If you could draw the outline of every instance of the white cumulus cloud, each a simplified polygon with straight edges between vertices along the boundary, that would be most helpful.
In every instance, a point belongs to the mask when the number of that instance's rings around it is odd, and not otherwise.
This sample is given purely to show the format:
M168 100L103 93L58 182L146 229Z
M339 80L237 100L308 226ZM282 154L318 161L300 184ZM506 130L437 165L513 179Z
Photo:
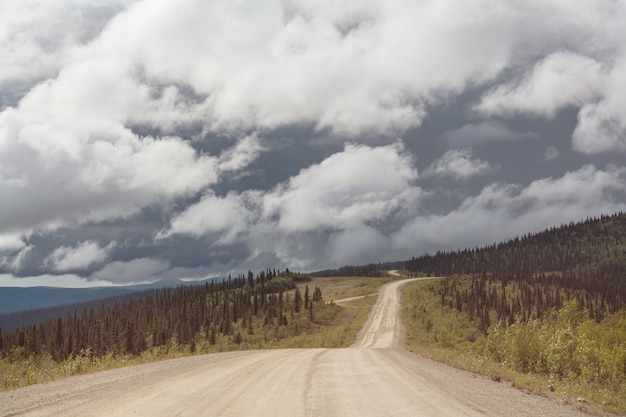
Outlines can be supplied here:
M251 214L246 207L244 202L245 196L230 193L223 197L219 197L210 192L202 198L199 202L190 206L172 219L169 229L160 233L158 238L165 238L177 234L183 234L198 237L214 234L219 234L216 244L228 244L232 243L251 227Z
M108 257L110 251L116 244L112 243L102 248L97 242L91 241L85 241L78 244L74 247L62 246L57 248L48 256L44 262L53 270L57 272L63 272L80 269L86 269L104 262Z
M487 162L475 157L471 149L453 149L446 152L443 156L432 163L424 172L424 176L450 177L456 179L464 180L474 176L481 175L492 172L496 168Z
M586 104L578 114L578 124L573 135L573 144L575 149L586 154L604 153L613 151L626 152L626 56L623 56L610 73L606 83L606 91L604 97L600 101Z
M220 156L219 161L219 170L223 172L238 171L246 167L252 162L266 149L260 142L258 136L254 135L248 135L242 139L234 146L225 150Z
M384 218L397 209L405 209L419 194L419 189L412 184L417 178L417 172L413 167L412 160L409 154L404 153L402 144L397 143L382 147L348 144L343 151L330 156L319 164L308 167L264 197L263 202L265 218L278 220L276 226L281 230L288 232L313 231L322 228L341 229Z
M508 115L518 113L525 113L545 117L554 117L558 111L568 106L581 106L586 103L595 101L602 94L605 77L603 72L602 64L594 59L569 52L558 52L548 56L536 64L531 73L518 82L511 82L497 87L484 95L477 109L489 115Z
M537 231L571 221L577 221L586 217L616 212L622 209L622 204L615 197L626 192L626 168L609 166L604 170L600 170L590 164L577 170L568 172L561 177L537 180L524 187L513 184L494 183L487 186L476 196L469 197L457 208L445 214L414 218L392 237L394 244L399 251L409 248L422 248L426 250L454 249L496 242L533 231Z

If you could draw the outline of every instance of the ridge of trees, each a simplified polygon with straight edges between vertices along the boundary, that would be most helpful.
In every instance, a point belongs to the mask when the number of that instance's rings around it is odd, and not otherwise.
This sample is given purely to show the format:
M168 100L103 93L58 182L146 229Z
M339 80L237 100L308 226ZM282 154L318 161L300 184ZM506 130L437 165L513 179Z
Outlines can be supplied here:
M366 265L352 266L344 266L337 269L328 269L311 273L310 276L317 276L334 277L345 276L374 277L380 277L385 276L387 270L400 269L404 267L405 263L404 261L396 261L398 262L371 263Z
M441 349L472 352L483 365L493 363L524 374L535 374L549 381L548 388L551 392L571 385L575 391L610 410L626 411L626 293L626 214L620 213L569 224L484 247L422 256L406 263L410 273L445 277L441 280L425 282L419 291L407 292L412 302L411 316L425 335L425 340L434 341ZM447 314L447 322L438 319Z
M406 268L410 275L445 276L460 274L476 274L484 271L499 272L507 276L535 271L555 271L570 270L577 266L587 266L604 263L612 259L620 261L626 258L626 248L624 236L626 232L626 216L622 211L612 215L603 215L599 217L590 217L580 222L571 222L542 231L512 238L506 241L485 246L448 251L439 251L433 255L428 253L405 261L374 263L363 265L349 265L334 269L328 269L311 273L310 276L383 276L387 270Z
M477 274L485 271L503 276L519 276L539 272L562 271L602 264L612 261L623 261L626 257L626 215L621 212L610 216L602 216L598 218L589 218L584 221L576 223L572 222L537 233L530 233L520 237L516 237L504 242L483 247L446 252L438 252L434 255L427 254L406 262L407 270L415 272L419 271L429 275L444 276L458 274Z
M93 357L102 357L106 355L139 355L144 351L156 348L187 345L193 353L197 343L208 343L214 345L221 338L229 338L240 343L246 336L260 330L287 328L290 321L294 321L293 332L304 331L307 327L297 325L304 320L313 321L314 305L322 301L321 291L317 287L309 294L308 284L304 296L297 288L294 295L285 292L296 287L296 282L305 282L311 280L307 275L286 270L267 269L256 274L252 272L219 282L208 282L202 285L190 285L152 290L139 297L93 308L76 309L71 313L33 325L24 326L12 332L0 332L0 358L5 357L16 359L40 355L48 355L58 362L89 352Z
M440 291L441 301L462 312L467 312L472 320L475 316L482 322L481 329L486 332L493 320L504 320L507 325L513 324L518 317L525 321L544 317L553 309L561 309L565 302L575 298L581 307L587 309L591 318L600 323L607 315L615 313L626 306L626 214L619 213L614 215L588 219L582 222L555 227L540 233L530 234L501 243L479 248L423 256L407 262L407 269L412 272L419 272L429 275L446 276ZM459 279L463 274L472 277L469 282Z
M626 257L626 215L621 212L613 215L587 219L577 223L572 222L537 233L532 233L510 239L504 242L483 247L446 252L438 252L434 255L428 254L406 261L406 269L415 272L419 271L429 275L444 276L459 274L473 274L488 272L504 276L525 275L532 273L568 270L602 264L613 261L624 261Z

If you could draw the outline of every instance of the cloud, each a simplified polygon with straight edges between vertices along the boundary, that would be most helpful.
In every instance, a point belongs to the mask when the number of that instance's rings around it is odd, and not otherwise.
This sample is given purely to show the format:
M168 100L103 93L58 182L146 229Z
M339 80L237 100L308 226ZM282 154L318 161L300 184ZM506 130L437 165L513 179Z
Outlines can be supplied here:
M578 124L573 134L573 148L582 153L589 154L605 153L614 151L621 152L626 152L626 75L626 56L622 56L621 60L614 66L607 80L605 94L601 101L586 104L580 111L578 117Z
M140 280L184 274L203 275L208 269L294 264L302 268L397 257L436 243L475 244L469 232L480 238L499 236L559 219L552 213L562 213L574 219L619 206L624 199L606 184L623 177L620 167L601 170L580 164L607 164L626 150L626 6L611 0L575 4L562 0L499 1L495 0L439 1L371 0L338 3L327 0L244 1L158 0L60 0L43 4L37 0L3 0L0 7L0 268L19 274L42 274L75 268L103 279ZM442 147L450 148L422 174L439 177L438 185L479 175L491 185L454 208L437 200L439 191L419 182L415 160L427 160ZM546 160L558 155L554 146L573 131L571 140L578 159L563 154L550 168L558 179L541 179L536 152L510 152L512 148L546 149ZM123 256L98 242L126 242ZM506 177L522 185L494 184L496 171ZM559 194L559 186L571 193L570 184L576 184L580 196ZM572 108L579 109L577 121L567 119ZM427 195L431 216L421 215ZM457 225L458 232L441 233L450 225ZM428 138L441 138L433 148ZM545 197L537 189L552 190Z
M569 106L581 106L589 102L595 101L601 94L603 90L604 77L602 64L594 59L569 52L557 52L546 57L535 65L531 72L522 79L498 86L485 94L476 109L488 115L513 115L517 113L529 114L542 117L553 118L559 110Z
M364 145L346 144L343 150L332 155L317 164L312 165L266 194L261 196L262 212L260 219L251 230L248 240L251 259L271 252L282 263L303 269L320 268L342 265L372 255L371 261L382 260L391 255L389 249L384 243L388 234L397 228L417 212L422 190L414 184L417 179L417 172L413 166L413 159L400 142L386 146L372 147ZM367 238L374 239L370 241L361 240Z
M372 227L361 225L332 235L329 240L326 252L328 265L354 265L361 264L363 259L368 259L370 263L390 258L389 248L391 241L389 237Z
M158 238L172 238L179 234L197 238L208 237L210 247L231 247L243 243L247 248L246 262L252 263L271 254L280 262L298 268L305 268L320 264L324 258L329 262L344 262L366 252L381 255L379 242L351 242L351 248L338 249L350 239L367 236L384 236L390 228L398 227L408 217L416 212L422 190L414 184L418 174L413 165L413 159L399 141L391 145L374 147L347 143L342 150L302 170L296 175L267 192L250 190L240 193L232 192L222 197L210 193L173 218L168 229L159 234Z
M464 180L474 176L487 174L497 169L488 163L478 158L475 158L471 149L453 149L446 152L443 156L432 163L424 172L424 176L449 177L456 179Z
M420 125L430 105L443 102L467 88L495 82L505 69L539 60L528 79L496 87L484 100L485 111L501 111L497 105L550 113L566 104L587 99L599 72L621 47L620 26L623 9L606 0L572 9L560 0L507 5L493 0L473 0L462 4L449 0L436 2L368 1L339 7L308 0L262 3L252 0L237 4L224 0L207 3L199 0L106 1L96 6L68 0L34 13L11 0L8 16L20 17L9 28L6 36L18 69L22 70L52 42L64 59L54 56L49 60L59 62L47 78L71 78L79 85L59 87L83 114L102 110L117 122L151 126L170 134L185 126L201 124L202 131L238 132L305 124L351 139L391 138ZM18 59L15 50L28 50L27 58ZM561 18L546 24L545 15L557 15ZM74 16L77 24L67 24L66 15ZM18 35L22 36L34 47L26 47Z
M116 283L137 283L155 281L163 273L169 270L171 265L169 261L160 259L146 258L140 258L129 261L116 261L108 264L99 270L91 274L89 280L95 280L108 281Z
M626 192L626 168L610 166L603 170L599 170L590 164L575 171L571 171L559 178L548 178L535 181L524 187L518 185L494 183L487 186L477 195L465 199L459 207L445 214L414 218L392 237L394 244L399 251L409 248L425 251L435 251L441 249L454 249L496 242L504 239L568 222L575 221L591 216L616 212L623 209L619 197Z
M515 132L503 123L490 121L485 121L475 124L469 124L457 129L445 132L441 137L453 146L462 147L485 145L491 143L516 141L532 139L536 139L538 136L531 132Z
M57 248L45 259L44 263L54 271L59 272L65 272L75 270L83 270L102 263L107 259L111 250L115 246L114 242L105 247L101 247L97 242L91 241L84 241L73 247L62 246Z
M545 151L544 161L550 161L556 159L560 156L560 152L559 151L556 147L552 146L548 146Z
M439 92L457 91L468 84L495 76L505 67L511 47L508 34L512 29L512 11L505 7L493 8L490 15L475 14L476 7L489 6L490 0L464 6L447 0L435 6L427 2L409 4L403 1L385 2L362 2L357 5L337 7L320 6L319 2L301 1L260 3L252 0L238 5L227 1L203 2L198 0L138 2L113 18L95 41L71 55L71 66L100 79L99 67L119 69L119 80L130 77L143 93L132 96L134 105L120 108L131 121L167 127L176 125L176 120L201 121L214 131L257 129L273 129L302 122L347 137L371 136L392 137L420 124L426 113L426 103L440 101ZM195 99L190 101L178 86L194 91Z
M53 230L64 225L79 225L89 221L99 221L126 217L147 206L166 203L171 200L198 192L217 180L216 158L199 154L187 142L175 137L154 138L137 136L122 126L108 121L46 116L47 106L63 106L57 101L62 99L41 93L40 101L33 98L19 110L7 110L0 115L0 165L4 171L20 178L25 186L17 187L5 182L0 183L0 191L3 201L3 209L0 213L0 229L20 233L28 233L34 230Z
M218 197L212 193L208 193L197 203L190 206L171 220L171 224L168 230L160 232L157 238L162 239L178 234L182 234L197 237L207 236L213 234L218 234L217 244L231 244L250 227L250 220L251 214L247 209L243 201L245 197L231 192L226 197Z
M34 85L46 79L54 78L67 63L72 61L72 54L79 45L88 43L98 36L107 22L134 0L108 0L96 2L86 2L79 0L62 0L51 2L43 2L36 0L5 0L0 5L0 55L2 59L0 66L0 109L8 105L15 105L24 94Z
M29 261L36 249L35 245L29 244L19 249L17 252L11 255L0 258L0 264L8 269L8 270L17 272L24 268L24 267Z
M242 139L233 147L227 149L220 154L218 169L222 172L238 171L246 167L258 157L266 148L262 146L257 135L248 135Z
M23 238L21 234L17 233L9 233L5 234L0 234L0 252L5 251L15 251L23 249L26 245Z
M282 231L289 232L315 231L321 229L341 229L385 218L397 210L402 209L419 195L419 188L412 184L417 178L417 172L413 167L412 158L404 152L404 147L400 142L394 144L381 147L347 144L343 151L330 156L320 163L306 168L263 198L263 216L267 219L276 219L276 227Z

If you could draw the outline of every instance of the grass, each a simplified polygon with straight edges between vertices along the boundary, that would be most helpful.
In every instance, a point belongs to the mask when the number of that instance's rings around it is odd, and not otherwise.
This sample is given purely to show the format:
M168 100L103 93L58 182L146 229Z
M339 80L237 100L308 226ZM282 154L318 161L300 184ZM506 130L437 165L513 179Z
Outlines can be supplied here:
M326 302L332 302L336 300L353 297L364 296L377 293L380 287L384 284L393 280L392 278L346 277L322 277L318 278L314 278L312 282L299 284L300 289L303 294L305 285L309 285L310 290L316 286L320 287L323 297Z
M508 383L526 392L537 394L575 405L580 409L596 414L601 414L606 411L626 415L626 396L616 395L616 391L600 385L592 385L572 380L555 380L545 375L520 372L477 354L477 347L484 342L485 337L465 314L441 305L439 296L433 291L440 284L435 281L423 281L407 285L403 290L402 299L402 319L406 329L405 346L407 350L446 364L490 377L495 381Z
M199 354L244 350L288 348L343 348L351 345L365 322L377 297L367 297L348 302L339 306L332 301L340 299L375 294L384 283L391 281L390 278L322 277L299 285L303 294L307 284L311 293L316 286L320 287L325 303L317 303L315 307L313 321L307 320L293 316L289 318L290 325L278 328L263 327L262 323L255 323L253 334L248 334L247 329L243 329L240 323L235 324L233 335L218 337L215 344L210 344L206 335L199 335L196 345L180 345L173 341L166 345L149 349L137 356L108 354L102 357L95 357L89 350L58 364L49 355L31 356L23 359L18 352L10 357L0 358L0 390L9 390L28 385L47 382L71 376ZM238 333L240 340L235 340Z
M299 284L300 290L303 294L307 284L310 291L317 285L321 290L326 304L317 311L314 318L314 327L299 335L264 344L259 347L263 349L272 348L342 348L349 347L356 339L358 333L363 326L372 307L376 301L377 297L366 297L372 294L377 294L381 286L393 279L389 278L349 277L321 277L315 278L312 282ZM335 304L334 300L363 296L364 298L343 302L341 306Z

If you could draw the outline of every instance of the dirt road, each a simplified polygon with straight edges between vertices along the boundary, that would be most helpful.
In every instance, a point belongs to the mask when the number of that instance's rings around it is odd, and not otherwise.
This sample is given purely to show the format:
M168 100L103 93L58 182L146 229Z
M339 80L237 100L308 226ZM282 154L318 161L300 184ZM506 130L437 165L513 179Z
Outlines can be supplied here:
M508 416L586 416L586 414L540 397L525 394L503 383L499 383L442 365L404 351L400 346L402 329L399 319L399 286L406 280L389 284L383 288L367 323L353 346L347 349L298 349L237 352L199 356L103 372L0 393L0 416L190 416L357 416L361 417L378 416Z

